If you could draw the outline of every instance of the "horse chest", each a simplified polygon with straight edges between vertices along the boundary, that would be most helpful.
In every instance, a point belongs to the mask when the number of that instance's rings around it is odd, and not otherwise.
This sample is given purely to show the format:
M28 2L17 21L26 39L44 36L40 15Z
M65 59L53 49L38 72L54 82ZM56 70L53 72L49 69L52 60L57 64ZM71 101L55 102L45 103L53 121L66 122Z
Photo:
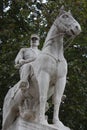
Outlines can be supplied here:
M57 68L56 73L57 71L57 77L60 78L61 78L67 75L67 64L66 60L64 60L57 63Z
M45 71L48 72L51 78L51 80L55 81L57 78L61 78L67 75L67 63L65 59L63 61L59 61L58 59L58 61L54 60L54 61L51 59L52 60L48 60L45 65L46 67L45 66Z
M62 77L66 75L67 73L67 65L66 60L60 61L58 61L51 57L47 55L40 55L35 62L34 67L35 72L37 76L39 75L41 71L45 72L46 74L47 72L50 77L51 81L55 82L54 81L59 77Z

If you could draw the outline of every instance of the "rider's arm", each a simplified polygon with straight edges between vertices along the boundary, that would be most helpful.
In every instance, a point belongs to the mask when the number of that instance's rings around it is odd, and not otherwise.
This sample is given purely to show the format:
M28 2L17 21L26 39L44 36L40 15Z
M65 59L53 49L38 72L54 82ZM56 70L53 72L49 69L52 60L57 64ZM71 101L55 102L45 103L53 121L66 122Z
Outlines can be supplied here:
M15 59L15 66L16 68L20 68L20 66L24 64L25 60L23 58L24 53L25 49L26 48L22 48L17 55Z
M36 58L37 57L30 57L29 59L25 60L25 63L29 63L34 61Z

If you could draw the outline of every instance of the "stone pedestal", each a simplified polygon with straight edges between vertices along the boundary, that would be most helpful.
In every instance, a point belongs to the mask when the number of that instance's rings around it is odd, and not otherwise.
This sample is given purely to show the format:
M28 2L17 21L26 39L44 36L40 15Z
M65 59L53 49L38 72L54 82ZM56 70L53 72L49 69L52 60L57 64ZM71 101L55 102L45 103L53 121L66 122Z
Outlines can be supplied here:
M19 118L13 123L13 125L9 128L7 129L10 130L60 130L58 128L52 125L46 124L48 125L45 125L37 123L28 122L23 120Z
M58 127L53 125L47 124L41 124L33 122L29 122L22 120L24 119L18 118L12 125L11 127L6 130L70 130L70 128L64 126L62 127Z

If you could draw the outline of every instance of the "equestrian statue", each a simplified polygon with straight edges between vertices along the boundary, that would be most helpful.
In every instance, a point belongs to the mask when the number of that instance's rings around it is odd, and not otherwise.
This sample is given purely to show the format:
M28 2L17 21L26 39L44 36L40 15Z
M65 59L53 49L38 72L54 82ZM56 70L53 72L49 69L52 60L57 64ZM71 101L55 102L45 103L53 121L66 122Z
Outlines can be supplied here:
M64 56L64 48L63 41L65 36L67 35L72 39L76 37L76 36L80 34L81 30L80 24L75 20L70 11L65 11L63 7L59 10L59 14L53 23L48 33L43 46L42 50L38 56L33 62L25 64L22 70L21 69L21 74L20 81L16 84L15 89L13 93L13 98L15 99L15 103L11 104L12 100L7 104L10 104L8 110L4 109L5 114L7 110L7 114L5 115L5 119L3 125L3 130L9 130L7 127L6 123L7 121L9 125L9 120L13 119L9 126L11 126L17 118L21 117L22 119L27 121L36 122L40 124L48 125L48 123L47 119L45 115L47 104L47 100L48 100L50 96L54 95L53 98L54 109L53 114L53 125L57 127L58 129L59 130L71 130L67 127L60 121L59 116L59 110L61 102L62 97L65 89L67 72L67 62ZM15 115L13 118L11 112L14 110ZM16 96L19 96L18 100L16 101ZM29 107L24 107L26 106L26 102L28 102L27 105ZM21 94L16 94L19 93Z

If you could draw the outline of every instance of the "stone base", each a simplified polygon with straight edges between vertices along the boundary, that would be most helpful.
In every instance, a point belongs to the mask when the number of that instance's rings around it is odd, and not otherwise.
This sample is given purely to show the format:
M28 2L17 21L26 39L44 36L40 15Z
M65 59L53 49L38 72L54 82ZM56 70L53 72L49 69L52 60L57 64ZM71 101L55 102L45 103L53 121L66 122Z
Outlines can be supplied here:
M10 128L8 128L8 130L63 130L63 129L60 129L57 127L53 125L50 125L50 124L44 125L44 124L34 123L34 122L28 122L23 120L23 119L18 118ZM66 130L70 130L70 129L66 129ZM65 129L64 130L65 130Z

